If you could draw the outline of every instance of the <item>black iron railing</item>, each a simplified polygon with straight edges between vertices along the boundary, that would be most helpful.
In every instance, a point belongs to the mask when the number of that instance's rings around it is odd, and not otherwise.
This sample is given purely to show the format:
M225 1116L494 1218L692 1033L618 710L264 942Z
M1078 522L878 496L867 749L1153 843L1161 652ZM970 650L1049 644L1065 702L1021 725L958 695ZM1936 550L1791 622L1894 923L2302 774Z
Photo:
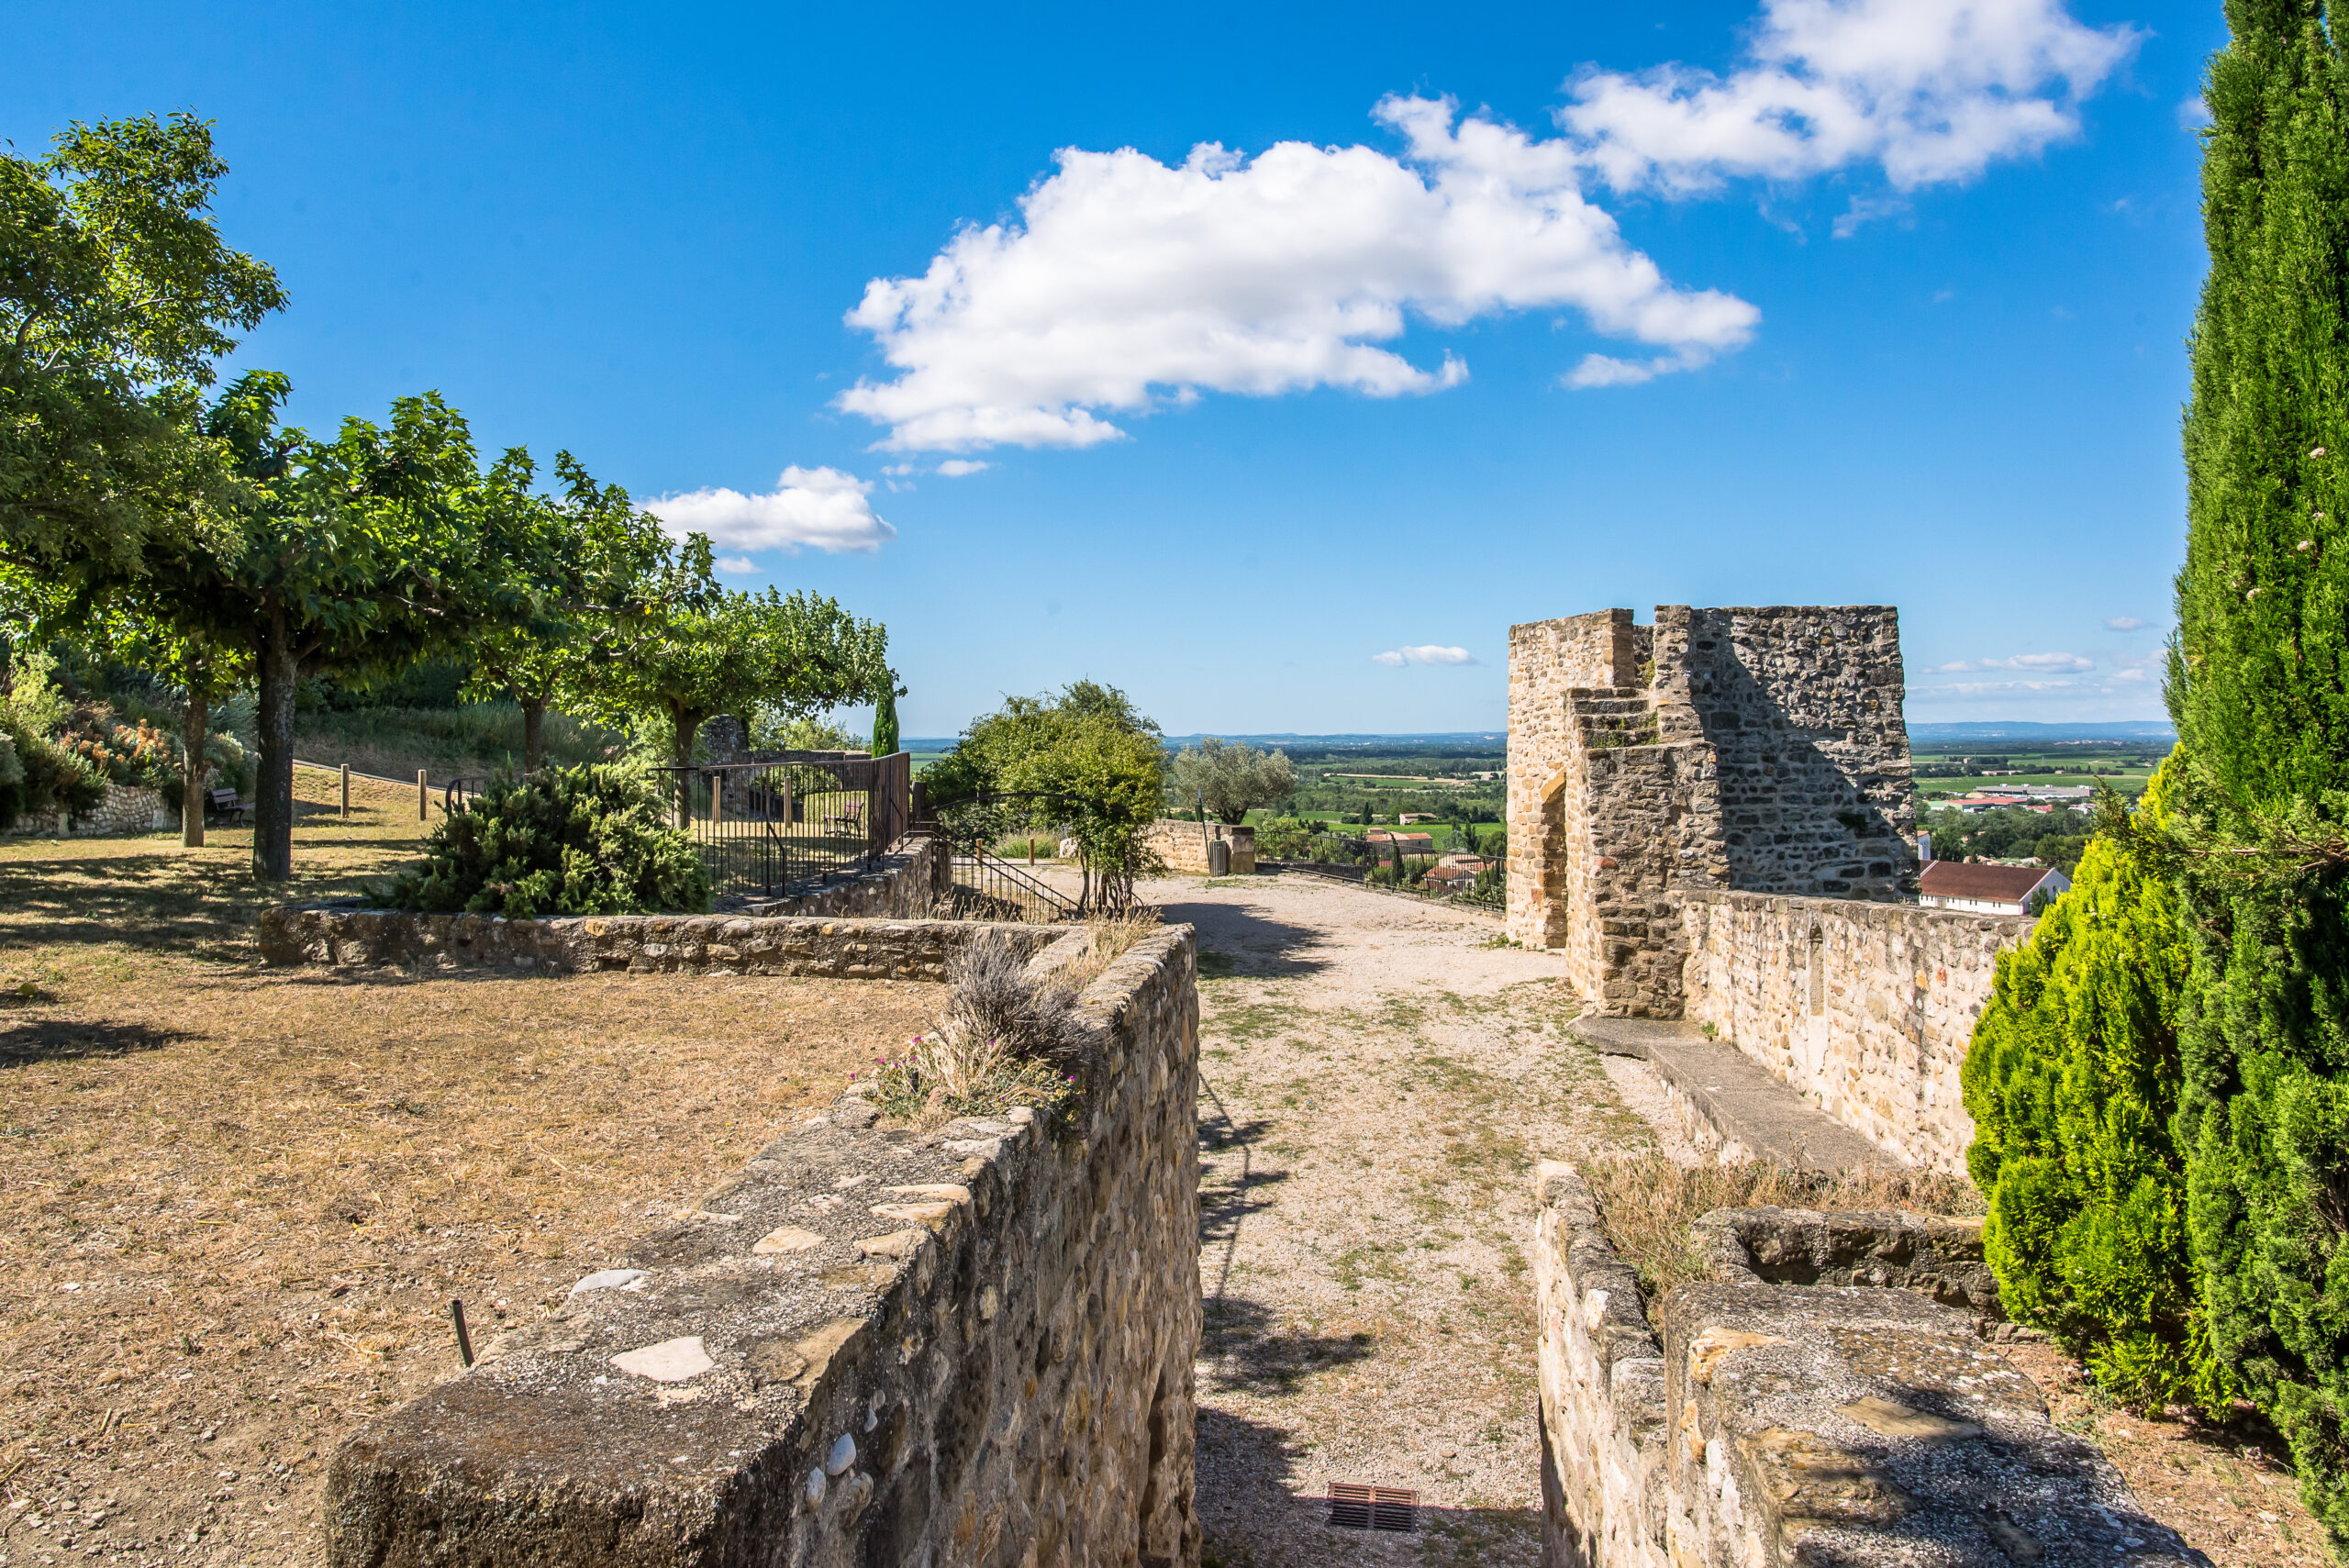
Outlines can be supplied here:
M1050 924L1078 918L1081 913L1078 902L980 848L952 855L953 887L952 906L957 918L996 919Z
M778 896L841 876L870 871L906 835L911 825L911 757L902 752L878 759L852 752L785 752L769 761L661 769L677 815L685 820L718 895Z

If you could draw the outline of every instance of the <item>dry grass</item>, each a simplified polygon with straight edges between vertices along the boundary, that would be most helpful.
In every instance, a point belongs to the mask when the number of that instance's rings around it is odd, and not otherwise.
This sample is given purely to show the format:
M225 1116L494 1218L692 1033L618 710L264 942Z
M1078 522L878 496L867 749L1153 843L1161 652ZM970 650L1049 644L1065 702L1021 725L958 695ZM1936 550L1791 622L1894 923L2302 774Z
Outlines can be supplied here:
M1582 1168L1615 1250L1637 1273L1643 1294L1651 1304L1679 1284L1712 1277L1710 1262L1690 1243L1689 1228L1696 1219L1715 1209L1774 1206L1830 1210L1900 1209L1936 1215L1969 1216L1982 1213L1980 1194L1964 1179L1928 1173L1841 1172L1824 1175L1765 1162L1682 1166L1657 1153L1593 1162Z
M447 1301L464 1297L478 1340L537 1312L669 1210L692 1207L789 1119L827 1099L879 1049L932 1023L943 998L937 985L686 977L351 979L307 972L262 972L251 961L250 917L270 897L243 878L244 832L190 853L172 839L0 843L0 1183L14 1198L0 1229L0 1475L14 1508L0 1507L0 1558L64 1545L173 1542L181 1562L310 1562L323 1460L355 1422L456 1370ZM411 793L351 824L308 817L297 846L298 895L346 889L411 853L416 828ZM331 781L305 774L314 807Z

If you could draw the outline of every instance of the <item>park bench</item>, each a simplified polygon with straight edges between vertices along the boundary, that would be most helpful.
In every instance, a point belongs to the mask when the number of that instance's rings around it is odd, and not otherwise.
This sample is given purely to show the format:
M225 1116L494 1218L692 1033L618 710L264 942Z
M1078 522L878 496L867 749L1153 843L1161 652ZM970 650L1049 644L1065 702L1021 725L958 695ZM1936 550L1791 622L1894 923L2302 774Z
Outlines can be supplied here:
M864 802L858 800L846 803L839 814L827 816L822 818L822 826L827 833L836 833L841 836L853 836L863 833Z
M209 816L221 818L239 818L250 820L254 802L238 799L236 791L231 788L219 788L207 791L207 808Z

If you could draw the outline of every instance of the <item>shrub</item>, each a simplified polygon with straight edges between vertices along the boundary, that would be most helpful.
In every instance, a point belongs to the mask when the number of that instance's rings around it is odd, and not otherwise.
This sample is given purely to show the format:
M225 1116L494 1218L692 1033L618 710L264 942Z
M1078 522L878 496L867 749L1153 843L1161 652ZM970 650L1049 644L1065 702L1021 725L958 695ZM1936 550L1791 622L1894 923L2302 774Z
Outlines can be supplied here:
M495 779L484 793L449 815L428 839L425 864L403 874L379 898L391 907L445 912L464 911L530 919L546 916L707 911L712 899L710 880L687 834L666 822L658 790L642 773L609 765L590 765Z
M92 811L105 799L106 778L90 762L24 722L17 709L0 709L0 734L6 737L16 760L19 781L17 789L17 811L19 816L39 817L61 811L74 817Z
M2045 910L2026 946L1999 955L1992 995L1976 1027L1962 1074L1966 1108L1977 1126L1967 1168L1990 1200L1984 1249L2011 1317L2053 1333L2085 1358L2106 1391L2143 1411L2190 1398L2212 1410L2224 1407L2227 1380L2208 1356L2186 1226L2185 1156L2173 1129L2181 1086L2176 1021L2190 961L2176 887L2142 832L2128 829L2096 839L2083 857L2073 888ZM2148 834L2165 824L2172 779L2166 763L2143 794L2141 824Z

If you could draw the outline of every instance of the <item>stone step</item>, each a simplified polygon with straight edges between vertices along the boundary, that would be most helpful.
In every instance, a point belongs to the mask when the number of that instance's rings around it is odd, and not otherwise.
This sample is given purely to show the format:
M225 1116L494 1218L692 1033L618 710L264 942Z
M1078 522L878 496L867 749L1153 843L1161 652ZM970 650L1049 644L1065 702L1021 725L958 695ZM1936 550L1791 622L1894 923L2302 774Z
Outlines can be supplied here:
M1570 706L1570 711L1576 716L1621 715L1644 714L1651 711L1650 705L1642 697L1592 697L1576 699Z
M1817 1108L1727 1040L1709 1039L1693 1027L1678 1021L1583 1016L1568 1026L1571 1031L1603 1053L1640 1058L1650 1062L1692 1124L1687 1129L1701 1141L1713 1141L1723 1161L1761 1160L1799 1169L1900 1171L1909 1164Z

